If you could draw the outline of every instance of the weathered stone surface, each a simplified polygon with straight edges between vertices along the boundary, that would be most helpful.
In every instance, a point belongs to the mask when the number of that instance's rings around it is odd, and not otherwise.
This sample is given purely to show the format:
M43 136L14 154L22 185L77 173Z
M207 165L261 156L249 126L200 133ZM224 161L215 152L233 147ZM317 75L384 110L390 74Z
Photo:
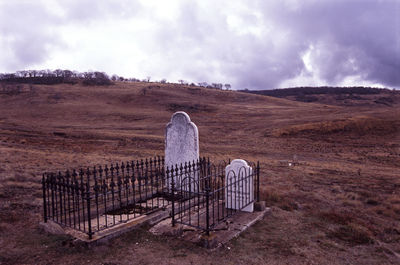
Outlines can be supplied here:
M50 220L46 221L48 222L41 222L39 223L39 227L45 232L49 234L59 235L63 235L66 234L64 229L58 224Z
M246 161L241 159L235 159L226 167L225 172L226 176L225 181L226 190L225 195L226 208L240 210L248 212L253 212L254 208L254 180L252 168L248 165Z
M255 202L254 205L254 210L257 211L264 211L266 208L266 202L264 201L258 201L260 202Z
M199 157L199 139L197 126L191 121L189 116L184 112L180 111L173 114L170 122L167 124L165 134L165 165L170 169L176 165L184 164L186 162L198 161ZM190 182L199 180L197 174L192 174L186 177L193 178ZM179 186L183 180L175 176L175 185ZM169 180L167 180L168 186L172 185ZM188 189L188 187L183 187L183 189Z
M166 219L156 224L151 228L148 230L155 235L177 236L178 236L182 235L184 231L183 229L184 225L180 224L175 224L175 226L172 226L172 223L171 218Z
M209 248L210 250L214 250L218 247L222 246L232 239L238 236L244 231L260 220L262 220L265 216L271 212L271 208L267 208L262 211L256 211L251 213L247 212L239 212L230 217L224 222L218 223L208 237L202 229L198 229L177 224L174 228L171 225L171 218L162 221L149 230L153 235L169 235L175 238L179 237L183 241L197 244L201 246Z

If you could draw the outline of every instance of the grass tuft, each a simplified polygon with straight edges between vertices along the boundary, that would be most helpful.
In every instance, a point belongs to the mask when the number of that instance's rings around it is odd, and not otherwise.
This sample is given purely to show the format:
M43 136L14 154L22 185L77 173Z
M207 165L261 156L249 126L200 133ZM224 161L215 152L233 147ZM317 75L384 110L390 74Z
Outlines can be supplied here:
M361 226L354 224L350 224L346 225L342 225L338 227L332 231L328 233L328 237L332 238L336 238L346 242L353 246L357 245L370 244L374 242L371 232L369 231L365 228Z

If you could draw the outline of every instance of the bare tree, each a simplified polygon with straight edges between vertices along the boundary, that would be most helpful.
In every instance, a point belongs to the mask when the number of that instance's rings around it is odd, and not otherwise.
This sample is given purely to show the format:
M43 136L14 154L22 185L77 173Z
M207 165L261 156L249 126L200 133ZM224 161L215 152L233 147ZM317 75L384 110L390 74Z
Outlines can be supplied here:
M69 70L63 70L63 74L62 72L63 77L68 79L72 77L73 77L73 72Z
M54 73L56 76L57 77L62 77L63 75L63 71L60 69L56 69L54 72Z
M212 83L212 87L218 89L222 89L223 85L220 83Z

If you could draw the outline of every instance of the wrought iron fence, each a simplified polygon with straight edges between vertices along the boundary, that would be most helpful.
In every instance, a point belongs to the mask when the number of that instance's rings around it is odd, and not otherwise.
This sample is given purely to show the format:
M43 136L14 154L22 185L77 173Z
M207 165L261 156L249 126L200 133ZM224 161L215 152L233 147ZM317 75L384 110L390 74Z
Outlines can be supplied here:
M164 198L165 189L164 158L159 156L153 158L117 164L109 166L99 167L68 171L64 173L44 173L42 180L44 220L50 219L60 224L88 234L90 239L94 233L130 220L144 214L148 214L154 211L167 207L170 202Z
M255 199L259 200L259 163L252 165L251 170L234 176L226 183L225 167L230 163L222 162L217 165L212 164L209 159L204 158L171 167L165 167L163 157L158 156L153 158L122 163L103 167L99 166L90 168L56 173L44 173L42 179L44 221L51 220L64 226L69 227L87 234L91 240L93 234L143 215L162 209L171 208L172 225L180 223L202 229L209 233L216 225L252 203Z
M203 160L203 163L195 164L191 164L166 170L166 175L172 182L172 225L179 223L204 230L207 234L219 224L239 211L244 210L257 200L259 202L260 170L259 162L255 163L250 163L250 169L242 168L237 172L230 171L227 176L225 170L227 163L221 163L217 165L213 165L208 161Z

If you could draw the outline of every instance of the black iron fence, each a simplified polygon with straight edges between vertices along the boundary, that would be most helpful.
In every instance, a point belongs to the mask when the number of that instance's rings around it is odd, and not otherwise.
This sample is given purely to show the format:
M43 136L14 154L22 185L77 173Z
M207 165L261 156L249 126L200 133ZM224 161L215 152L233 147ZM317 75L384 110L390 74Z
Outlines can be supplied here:
M253 211L252 205L255 201L259 201L260 171L259 162L255 163L250 163L250 168L242 167L236 172L232 171L226 172L227 163L221 163L216 166L212 164L204 159L202 163L186 164L166 170L167 178L171 180L172 195L172 225L179 223L204 230L207 234L219 224L240 211Z
M148 214L159 209L165 208L170 202L164 198L165 188L164 157L155 157L149 159L134 161L102 167L101 166L64 172L43 174L42 183L44 209L44 218L45 222L50 219L60 224L88 234L90 239L94 233L130 220L144 214Z
M171 167L165 166L163 157L158 156L153 158L122 163L103 167L99 166L85 169L54 173L44 173L42 180L44 221L51 220L64 226L69 227L87 234L91 240L93 234L111 227L152 212L170 207L172 220L172 225L180 223L199 228L209 232L218 224L238 211L243 210L255 200L259 200L259 164L252 164L249 170L242 170L240 174L230 173L226 177L225 170L227 163L223 162L213 166L209 159L204 158Z

